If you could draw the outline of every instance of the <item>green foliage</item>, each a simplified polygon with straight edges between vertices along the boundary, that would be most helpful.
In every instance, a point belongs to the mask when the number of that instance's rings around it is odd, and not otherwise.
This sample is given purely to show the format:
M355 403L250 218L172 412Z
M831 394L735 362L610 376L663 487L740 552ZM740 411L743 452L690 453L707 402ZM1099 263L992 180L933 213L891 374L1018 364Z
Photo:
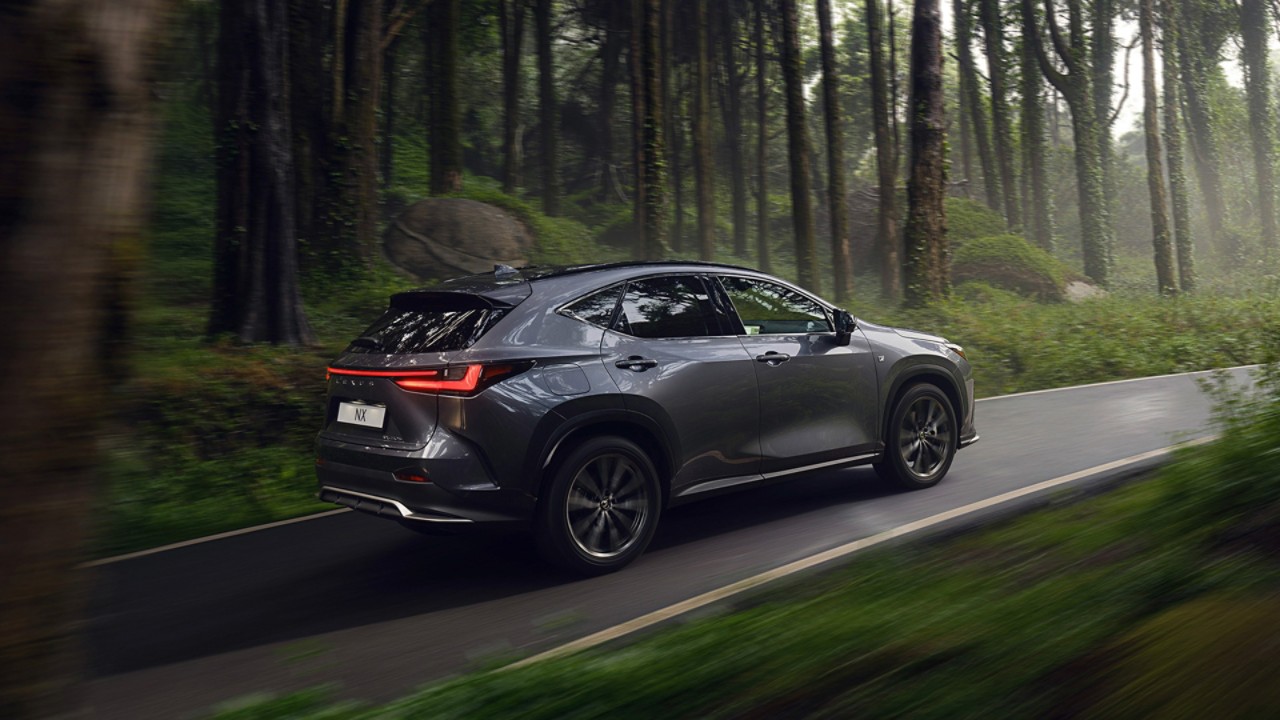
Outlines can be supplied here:
M462 192L454 196L486 203L502 208L516 217L531 230L535 238L535 246L532 260L533 264L575 264L598 261L599 250L589 229L584 225L570 218L547 216L523 200L503 193L496 186L468 182Z
M980 281L1045 300L1062 300L1070 271L1051 255L1030 243L1020 235L1004 234L970 240L954 251L952 269L954 282Z
M953 250L963 246L966 242L979 238L999 235L1006 232L1006 225L1002 216L989 208L985 204L972 200L956 197L948 197L945 201L948 241Z

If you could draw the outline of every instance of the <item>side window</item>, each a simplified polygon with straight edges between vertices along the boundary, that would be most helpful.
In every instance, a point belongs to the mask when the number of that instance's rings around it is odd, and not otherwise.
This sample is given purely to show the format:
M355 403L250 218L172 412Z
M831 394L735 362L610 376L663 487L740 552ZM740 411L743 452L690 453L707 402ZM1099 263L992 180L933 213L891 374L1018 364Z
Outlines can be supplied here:
M627 287L615 329L640 338L669 338L709 336L714 334L715 320L711 314L710 298L700 278L676 276L653 278L631 282Z
M795 334L819 332L830 332L832 328L826 312L818 303L799 293L782 286L762 280L738 277L722 277L721 281L743 324L747 334Z
M608 328L612 322L615 309L622 292L623 286L619 285L593 293L566 306L561 310L561 314L567 315L602 328Z

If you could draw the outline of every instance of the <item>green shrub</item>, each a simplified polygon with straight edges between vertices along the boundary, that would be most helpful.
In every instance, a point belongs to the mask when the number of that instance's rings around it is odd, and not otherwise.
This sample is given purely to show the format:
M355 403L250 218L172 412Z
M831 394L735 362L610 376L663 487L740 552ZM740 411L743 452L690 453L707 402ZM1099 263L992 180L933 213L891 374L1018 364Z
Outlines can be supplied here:
M1007 227L1002 216L982 203L964 198L948 197L945 202L945 208L947 223L947 234L951 248L958 248L971 240L1003 234Z
M981 281L998 287L1032 296L1042 300L1062 300L1069 274L1061 263L1043 250L1032 245L1019 235L1005 234L974 239L961 246L954 253L952 271L954 282Z

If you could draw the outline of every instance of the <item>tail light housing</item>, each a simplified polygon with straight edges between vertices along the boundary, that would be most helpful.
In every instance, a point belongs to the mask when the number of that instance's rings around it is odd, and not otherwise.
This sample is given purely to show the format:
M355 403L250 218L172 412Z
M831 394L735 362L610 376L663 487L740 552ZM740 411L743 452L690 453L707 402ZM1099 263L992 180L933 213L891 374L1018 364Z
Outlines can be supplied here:
M533 362L473 364L419 370L393 370L377 371L328 367L328 375L339 375L388 378L403 390L420 393L465 396L473 396L499 381L521 373L533 366Z

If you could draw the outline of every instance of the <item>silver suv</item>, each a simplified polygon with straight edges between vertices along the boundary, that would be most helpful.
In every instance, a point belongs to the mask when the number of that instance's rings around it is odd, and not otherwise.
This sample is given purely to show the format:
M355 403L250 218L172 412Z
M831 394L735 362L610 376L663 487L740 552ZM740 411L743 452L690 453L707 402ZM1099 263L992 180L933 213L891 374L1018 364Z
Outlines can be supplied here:
M947 473L957 449L976 441L972 372L961 348L939 337L870 324L778 278L743 268L710 263L671 262L514 269L507 267L392 296L387 311L329 367L327 421L317 440L317 470L321 499L383 516L424 531L492 524L519 524L532 530L545 558L576 573L595 574L619 569L643 553L665 507L818 469L872 463L883 478L911 490L933 486Z

